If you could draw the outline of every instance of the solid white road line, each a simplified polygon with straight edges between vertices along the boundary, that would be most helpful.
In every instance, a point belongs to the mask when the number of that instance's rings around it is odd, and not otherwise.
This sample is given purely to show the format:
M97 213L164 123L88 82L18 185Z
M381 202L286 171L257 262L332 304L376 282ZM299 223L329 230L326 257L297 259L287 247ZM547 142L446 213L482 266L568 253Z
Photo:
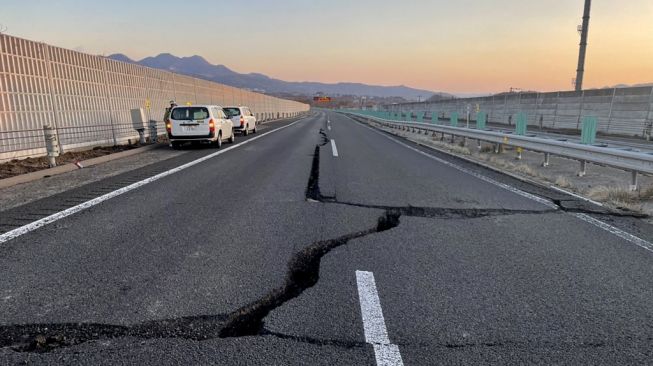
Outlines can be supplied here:
M396 366L403 365L403 363L398 346L391 344L387 332L373 273L364 271L356 271L356 275L358 291L365 336L366 342L373 345L377 365L382 366Z
M332 153L334 157L338 157L339 156L335 141L336 140L332 139L331 140Z
M64 218L99 204L110 199L136 189L150 183L188 168L242 146L270 134L294 125L306 118L303 118L287 125L262 134L242 142L203 157L180 166L124 187L67 209L30 223L0 235L0 244L1 244L42 227Z
M615 235L623 239L641 247L649 251L653 252L653 243L647 241L613 226L600 220L594 218L586 214L580 213L575 213L574 216L586 222L598 227Z
M548 186L552 189L566 194L580 199L593 204L599 206L603 207L603 204L593 200L587 198L569 191L565 190L553 185Z
M434 156L395 139L382 133L371 127L361 124L361 125L382 136L396 143L427 157L431 159L487 182L547 206L556 209L560 208L548 200L526 192L506 184L499 182L475 172L447 161ZM640 247L653 252L653 243L647 241L604 222L582 213L577 213L573 215L582 220L606 231Z

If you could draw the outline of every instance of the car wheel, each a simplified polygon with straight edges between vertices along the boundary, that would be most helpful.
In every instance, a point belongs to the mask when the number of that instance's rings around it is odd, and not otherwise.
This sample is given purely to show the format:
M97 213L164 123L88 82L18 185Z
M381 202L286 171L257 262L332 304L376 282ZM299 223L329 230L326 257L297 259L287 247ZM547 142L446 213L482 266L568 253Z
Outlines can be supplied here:
M235 133L233 130L230 139L229 137L229 141L228 139L229 143L233 144L235 141Z
M218 135L218 137L214 144L215 144L216 148L220 149L222 145L222 136L221 131Z
M172 149L180 149L181 145L180 142L174 141L173 140L170 145Z
M254 133L257 133L257 124L255 124L253 129L252 132L252 133L256 134Z
M248 128L247 124L244 128L242 134L243 132L243 136L247 136L248 134Z

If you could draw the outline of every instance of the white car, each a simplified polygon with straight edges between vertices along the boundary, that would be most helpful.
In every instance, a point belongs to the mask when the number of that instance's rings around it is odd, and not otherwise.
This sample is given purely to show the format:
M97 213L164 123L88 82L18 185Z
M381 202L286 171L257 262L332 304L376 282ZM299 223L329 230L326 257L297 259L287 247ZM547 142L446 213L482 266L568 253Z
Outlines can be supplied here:
M192 105L190 106L181 106L175 107L171 110L169 118L166 122L166 128L171 147L176 148L180 147L182 143L191 142L209 143L220 148L224 139L232 143L235 139L232 121L225 114L221 106L213 105Z
M231 120L233 124L235 131L240 131L246 137L250 131L256 134L257 130L257 122L256 118L252 113L248 107L243 106L237 107L232 106L230 107L224 107L223 109L226 114Z

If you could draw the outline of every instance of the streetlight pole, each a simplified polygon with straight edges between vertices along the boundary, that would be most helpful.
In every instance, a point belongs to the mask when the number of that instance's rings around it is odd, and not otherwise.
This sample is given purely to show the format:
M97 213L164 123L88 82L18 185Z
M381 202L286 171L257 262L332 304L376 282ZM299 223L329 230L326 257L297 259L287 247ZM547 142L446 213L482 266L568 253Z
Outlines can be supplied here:
M581 91L583 82L585 61L587 45L587 40L588 36L590 15L591 4L591 0L585 0L584 12L581 33L581 37L579 54L578 63L577 74L575 82L575 91Z

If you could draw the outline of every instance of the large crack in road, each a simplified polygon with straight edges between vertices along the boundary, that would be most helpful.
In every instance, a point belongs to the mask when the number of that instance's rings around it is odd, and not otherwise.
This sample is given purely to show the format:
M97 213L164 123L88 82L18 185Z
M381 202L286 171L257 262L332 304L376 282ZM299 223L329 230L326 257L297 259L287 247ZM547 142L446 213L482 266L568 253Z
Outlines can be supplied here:
M305 195L307 201L324 204L342 205L383 211L375 226L328 240L314 242L292 256L289 261L285 281L281 286L270 291L260 298L228 314L195 316L151 321L128 326L93 323L65 323L12 325L0 326L0 347L9 348L18 352L48 352L58 348L73 346L96 340L132 337L144 339L179 338L199 341L218 338L250 336L271 336L318 344L327 344L348 348L361 346L362 344L352 344L335 340L319 340L279 334L264 329L264 320L269 313L302 294L307 289L316 285L319 280L321 259L334 249L348 244L353 240L390 230L398 226L402 216L441 219L465 219L522 214L535 215L560 213L565 211L560 203L561 209L533 210L492 209L474 208L419 207L411 206L399 207L367 204L352 202L340 202L334 197L323 196L320 191L320 149L330 141L324 130L320 129L321 143L316 145L314 153Z
M318 282L321 259L333 249L342 246L355 239L389 230L399 225L400 213L392 211L386 211L378 220L376 227L324 241L320 241L309 246L294 255L289 262L287 276L283 286L272 291L260 299L235 311L229 318L225 326L220 333L220 337L235 337L259 335L263 328L263 320L270 312L292 299L297 297L307 289L314 286Z

